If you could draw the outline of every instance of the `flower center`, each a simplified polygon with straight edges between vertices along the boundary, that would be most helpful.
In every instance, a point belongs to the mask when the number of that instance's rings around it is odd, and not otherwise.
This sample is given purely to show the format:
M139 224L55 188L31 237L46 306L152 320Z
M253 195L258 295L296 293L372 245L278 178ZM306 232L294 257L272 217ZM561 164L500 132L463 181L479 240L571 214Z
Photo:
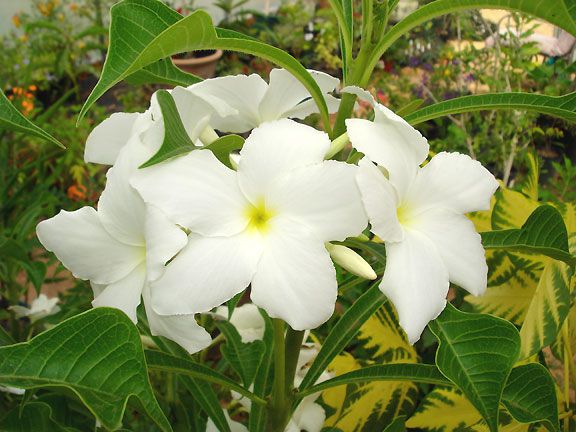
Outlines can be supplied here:
M404 202L397 208L397 218L400 224L404 227L409 227L413 221L413 212L411 207L408 203Z
M269 229L269 220L274 216L274 212L267 208L266 207L264 200L261 200L255 205L250 204L246 210L246 216L248 220L248 228L252 230L256 230L262 233Z

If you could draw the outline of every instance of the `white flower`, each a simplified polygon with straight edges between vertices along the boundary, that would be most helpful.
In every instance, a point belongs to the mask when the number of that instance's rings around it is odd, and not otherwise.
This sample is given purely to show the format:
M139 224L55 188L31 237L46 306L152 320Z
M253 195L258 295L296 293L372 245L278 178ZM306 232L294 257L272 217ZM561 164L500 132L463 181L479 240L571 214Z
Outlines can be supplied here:
M241 337L242 343L249 343L254 341L263 339L265 328L265 322L256 305L249 303L234 308L232 315L229 321L236 329ZM216 314L225 319L228 319L228 308L225 306L221 306L216 309Z
M159 128L143 113L136 120L144 131L126 133L123 137L129 141L120 148L121 141L99 154L99 161L115 162L107 174L107 185L99 200L97 211L89 206L73 212L62 211L56 216L39 224L37 228L38 237L47 250L53 251L63 264L78 278L91 281L95 296L93 306L106 306L120 308L136 323L136 310L142 295L152 334L165 336L175 341L192 353L208 345L211 339L208 333L196 323L193 314L183 315L159 315L152 307L150 282L158 278L164 270L165 263L187 244L187 237L183 230L168 220L162 212L153 206L147 206L129 183L129 179L143 162L152 156L161 142L157 137ZM105 135L100 137L105 142Z
M231 115L216 115L212 121L213 127L223 132L230 132L239 133L246 132L260 125L264 122L287 118L295 118L302 119L313 113L318 113L316 104L304 86L290 73L283 69L274 69L270 72L269 85L258 74L229 76L208 79L188 87L189 91L216 107L222 108L225 104L237 111ZM310 73L317 83L323 93L330 112L336 112L340 101L329 94L337 88L340 80L322 72L310 70Z
M58 297L49 298L44 294L40 294L37 298L33 300L29 308L18 305L11 306L10 308L15 314L17 318L24 317L28 317L32 323L47 316L55 314L61 310L57 304L59 300Z
M152 292L155 306L161 314L178 314L208 311L228 300L251 284L251 298L253 303L265 309L271 317L281 318L298 330L316 327L326 321L333 313L337 292L335 270L323 243L332 240L340 240L361 233L367 222L354 179L358 167L339 162L322 160L331 143L327 135L310 127L286 119L264 124L254 130L244 144L237 173L221 164L209 150L196 150L171 162L150 167L137 173L132 182L146 202L159 207L176 223L191 230L188 244L168 266L163 276L154 284L163 287Z
M357 179L373 232L386 242L387 264L380 288L395 305L401 325L406 332L411 343L416 342L427 324L441 313L446 303L446 295L451 281L474 295L480 295L486 290L487 266L481 240L472 223L464 214L473 211L489 209L491 197L498 186L497 179L478 162L463 154L439 152L425 167L418 167L426 159L429 149L426 139L405 121L372 99L376 113L374 122L360 119L346 120L348 134L354 147L367 156L361 161ZM352 91L364 96L357 88Z
M227 422L230 427L231 432L248 432L248 430L242 423L232 420L226 410L222 410L224 411L224 417L226 418ZM206 428L206 432L220 432L210 417L207 422Z

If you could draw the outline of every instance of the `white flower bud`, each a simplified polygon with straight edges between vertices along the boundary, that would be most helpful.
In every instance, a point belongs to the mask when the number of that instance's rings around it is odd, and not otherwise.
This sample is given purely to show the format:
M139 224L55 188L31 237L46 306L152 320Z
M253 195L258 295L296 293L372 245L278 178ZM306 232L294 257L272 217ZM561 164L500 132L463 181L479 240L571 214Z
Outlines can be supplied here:
M357 253L350 248L340 245L334 245L330 243L326 243L326 248L330 254L332 260L346 270L353 274L366 279L374 280L378 277L369 264Z

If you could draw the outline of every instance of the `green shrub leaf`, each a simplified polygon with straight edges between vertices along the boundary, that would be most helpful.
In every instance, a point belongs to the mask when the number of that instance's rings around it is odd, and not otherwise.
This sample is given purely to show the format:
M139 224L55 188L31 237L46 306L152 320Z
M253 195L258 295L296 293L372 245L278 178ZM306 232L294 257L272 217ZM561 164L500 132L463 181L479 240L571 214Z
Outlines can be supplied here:
M438 318L430 323L429 327L439 340L439 345L436 355L436 363L441 372L461 390L484 418L491 431L497 432L500 399L507 379L520 351L520 337L514 325L504 320L489 315L465 313L459 311L448 303L446 308Z
M9 412L0 421L0 430L4 432L77 432L77 429L63 426L56 421L52 415L52 409L48 404L41 402L26 403L22 406L17 406Z
M386 299L384 295L379 289L379 281L371 286L364 294L357 299L354 303L340 318L324 342L316 358L302 382L300 386L300 390L304 390L315 382L330 363L348 344L357 333L364 322L374 313L380 308Z
M129 398L133 396L138 399L145 411L162 431L172 431L171 427L155 399L147 374L146 364L137 329L126 315L117 309L105 308L96 308L71 318L27 342L0 348L0 384L28 389L40 387L67 387L75 393L106 428L114 430L121 427L123 414Z
M561 214L556 208L549 205L543 205L536 208L520 229L497 230L481 233L483 247L493 249L502 249L527 253L544 255L564 262L573 266L576 262L576 258L570 254L569 250L567 229Z
M0 131L4 130L8 130L38 137L44 140L52 143L62 148L66 147L52 136L31 122L14 107L0 88Z
M561 96L550 96L538 94L522 93L500 93L473 95L464 96L436 103L419 109L405 116L406 121L413 125L436 118L453 114L485 110L494 110L498 109L535 111L541 113L561 118L568 121L576 122L576 92Z
M221 137L217 139L205 147L213 152L217 159L229 168L233 169L230 159L230 153L236 150L240 150L243 146L245 140L241 136L233 134L229 134Z

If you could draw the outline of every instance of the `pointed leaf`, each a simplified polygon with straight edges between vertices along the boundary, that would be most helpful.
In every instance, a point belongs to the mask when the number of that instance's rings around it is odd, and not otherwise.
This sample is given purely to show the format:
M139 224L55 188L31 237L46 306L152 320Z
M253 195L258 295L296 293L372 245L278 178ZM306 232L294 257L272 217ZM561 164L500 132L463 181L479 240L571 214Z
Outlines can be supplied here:
M520 340L518 332L512 324L502 319L487 315L460 312L449 303L438 318L430 323L429 327L440 342L436 355L436 363L441 372L462 390L465 395L481 414L492 432L497 432L500 399L507 379L520 352Z
M44 140L52 143L62 148L66 147L52 136L31 122L14 107L5 95L3 91L0 88L0 131L4 130L8 130L38 137Z
M243 146L245 140L241 136L233 134L229 134L231 135L226 135L217 139L213 142L205 147L213 152L217 159L229 168L234 169L230 160L230 153L236 150L240 150Z
M40 334L28 342L0 348L0 384L28 389L40 387L66 387L75 393L106 428L115 429L120 427L128 399L132 396L137 398L146 412L162 431L172 431L171 427L155 399L147 374L146 364L137 329L126 315L117 309L105 308L96 308L64 321L52 329Z
M173 86L188 86L202 81L202 79L189 73L184 72L173 64L171 59L167 58L168 59L163 59L151 64L139 70L126 78L125 81L133 85L154 84L163 84Z
M567 230L562 217L557 209L548 205L543 205L536 208L520 229L499 230L481 233L483 247L493 249L504 249L508 251L517 251L527 253L544 255L567 263L571 265L576 264L576 258L570 254L569 250Z
M554 381L548 370L543 366L537 363L524 364L513 369L506 384L502 398L504 404L514 419L522 423L526 423L543 422L550 432L559 432L556 390L556 386Z
M330 124L327 106L322 92L310 74L294 57L279 49L230 30L217 29L213 26L210 16L202 10L198 10L184 18L158 0L124 0L111 7L110 44L108 55L100 79L82 108L79 119L83 117L90 106L115 84L151 64L178 53L203 49L221 49L237 51L261 57L274 63L288 70L306 87L318 105L326 128L330 130Z
M500 109L533 111L561 118L572 122L576 122L576 92L561 96L553 96L525 93L500 93L473 95L459 97L427 106L408 114L405 118L410 124L415 125L433 119L453 114L486 110L495 110Z
M348 344L357 333L364 322L374 313L379 309L386 300L385 295L378 289L379 281L371 286L362 296L357 299L354 303L343 315L337 322L324 342L319 353L302 382L300 386L300 390L304 390L315 382L330 363Z

